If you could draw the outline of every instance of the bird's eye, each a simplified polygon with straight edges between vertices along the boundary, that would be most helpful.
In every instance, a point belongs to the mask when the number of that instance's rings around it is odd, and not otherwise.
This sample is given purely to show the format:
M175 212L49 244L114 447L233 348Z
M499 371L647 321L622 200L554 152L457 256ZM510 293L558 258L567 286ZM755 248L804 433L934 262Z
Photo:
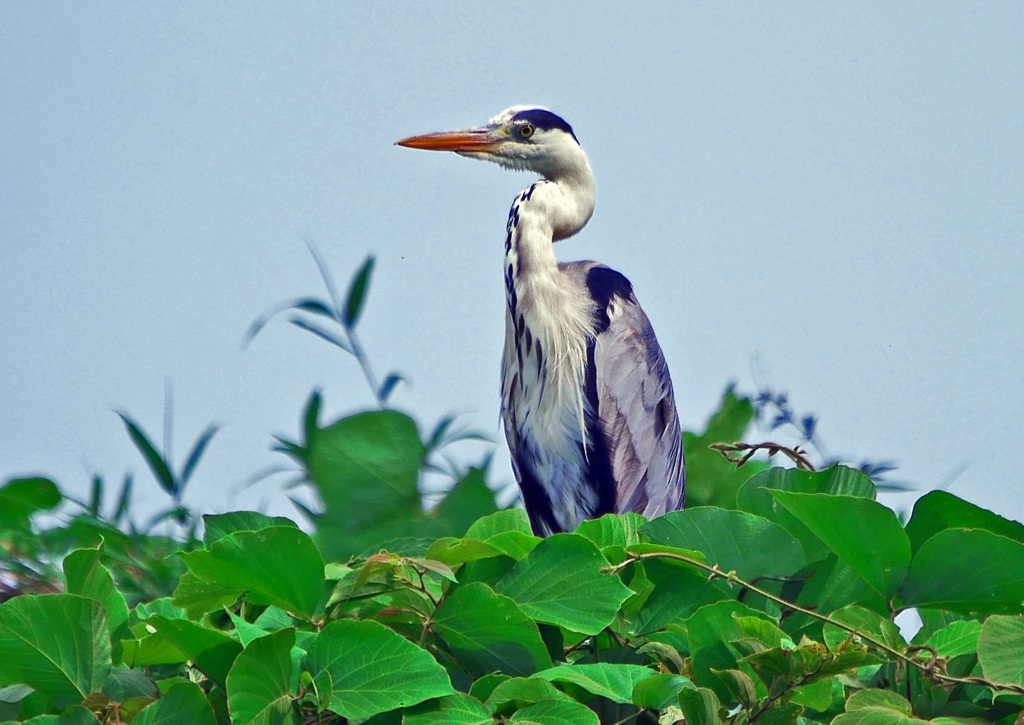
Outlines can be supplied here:
M530 138L534 134L535 128L532 124L523 124L519 129L519 134L522 138L526 139Z

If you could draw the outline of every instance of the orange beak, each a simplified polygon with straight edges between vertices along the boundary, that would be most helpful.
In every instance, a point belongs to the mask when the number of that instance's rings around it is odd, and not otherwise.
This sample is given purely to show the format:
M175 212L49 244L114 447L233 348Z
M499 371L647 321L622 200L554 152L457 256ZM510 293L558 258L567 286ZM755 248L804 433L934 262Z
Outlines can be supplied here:
M410 137L396 142L396 145L410 148L445 151L486 153L495 151L498 145L509 139L494 132L491 128L483 127L452 131L434 133Z

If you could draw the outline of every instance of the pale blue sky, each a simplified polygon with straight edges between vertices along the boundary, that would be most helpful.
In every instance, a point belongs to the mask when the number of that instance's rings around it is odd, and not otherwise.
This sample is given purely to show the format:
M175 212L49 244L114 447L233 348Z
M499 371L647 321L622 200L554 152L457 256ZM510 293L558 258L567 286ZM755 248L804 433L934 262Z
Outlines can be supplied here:
M393 141L412 134L479 123L516 102L546 105L572 123L598 177L598 207L588 228L556 249L562 259L597 258L630 276L666 351L685 428L700 427L729 379L752 392L757 368L802 411L821 415L820 434L836 456L897 460L897 477L926 490L943 484L962 497L1022 520L1024 495L1016 446L1024 407L1022 274L1024 270L1024 5L1017 3L506 3L418 4L35 3L0 4L0 476L43 471L80 496L94 471L116 481L129 468L145 473L112 409L123 409L159 435L166 376L175 386L177 453L212 420L223 424L185 500L199 509L290 508L272 481L237 494L239 483L277 458L269 451L271 433L294 435L309 390L322 386L332 416L370 403L355 364L286 324L272 326L246 350L239 343L250 321L274 303L321 289L304 241L317 245L342 280L372 251L379 262L363 325L364 340L380 371L397 366L413 380L393 400L426 424L453 410L498 440L497 396L502 327L501 245L508 203L530 178L460 158L396 148ZM498 441L494 481L511 481L503 442Z

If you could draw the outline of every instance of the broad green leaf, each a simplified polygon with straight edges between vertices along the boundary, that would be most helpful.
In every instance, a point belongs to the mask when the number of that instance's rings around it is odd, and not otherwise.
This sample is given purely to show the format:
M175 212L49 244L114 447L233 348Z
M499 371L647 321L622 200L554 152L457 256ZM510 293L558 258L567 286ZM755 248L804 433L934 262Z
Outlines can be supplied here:
M174 606L184 611L190 619L199 619L205 614L232 605L243 593L243 588L229 587L214 581L205 581L187 570L181 577L174 593L172 602Z
M517 711L509 721L509 725L599 725L599 719L597 714L582 704L569 700L553 699L539 702L526 706Z
M216 725L216 719L212 708L204 692L193 682L182 682L173 686L158 700L144 709L133 721L133 725L180 725L184 723L191 725Z
M713 673L722 681L734 702L737 702L747 710L753 709L757 701L757 688L752 676L738 669L729 669L721 671L712 669Z
M249 591L247 598L257 604L274 604L305 618L311 618L324 591L325 581L323 558L310 537L300 530L291 526L275 526L257 531L240 531L225 535L213 543L208 550L181 554L190 571L200 579L220 585Z
M534 549L541 541L540 537L516 531L507 531L495 535L489 538L486 543L495 548L516 561L520 561Z
M586 520L578 526L575 533L591 540L599 549L613 545L628 547L642 542L644 538L639 532L641 528L649 522L639 514L630 512L623 514L606 514L596 519Z
M800 687L794 688L791 702L809 708L818 712L824 712L830 708L833 700L833 688L834 680L830 678L825 678Z
M155 615L146 622L163 635L204 673L223 687L232 664L242 649L240 644L221 631L208 628L188 620L170 619Z
M679 692L686 687L694 687L693 683L685 676L661 672L657 672L638 682L633 689L631 702L638 707L659 711L677 702Z
M117 643L127 634L129 611L124 597L116 587L110 574L101 562L103 548L98 549L77 549L66 556L63 562L66 584L66 592L89 598L98 602L105 611L111 633L112 645Z
M716 564L726 571L736 571L739 576L746 579L762 576L770 577L791 575L804 566L804 557L800 545L795 538L781 527L763 518L748 513L717 508L703 507L669 513L642 527L641 531L654 542L702 552L709 564Z
M7 480L0 488L0 530L24 528L32 514L41 511L52 510L60 504L62 497L55 483L49 479L40 477Z
M791 513L799 519L843 562L847 564L863 578L875 592L887 598L893 595L903 580L910 562L910 545L902 527L892 510L868 499L850 496L834 496L822 494L805 494L774 490L770 493Z
M431 513L428 520L434 523L436 529L435 536L447 535L458 536L464 535L474 522L487 515L494 513L496 509L493 492L487 488L485 481L485 468L473 468L459 480Z
M524 614L512 599L494 592L483 583L472 583L455 589L438 608L434 617L435 630L444 640L462 667L477 674L485 674L496 671L523 676L551 667L551 660L535 623Z
M906 647L898 628L892 620L882 616L875 612L859 606L849 606L833 612L829 615L832 620L854 628L860 632L900 650ZM824 627L824 640L827 646L831 649L850 637L851 633L842 628L826 623Z
M333 681L331 709L350 719L364 719L379 713L417 704L428 699L453 694L448 674L428 653L384 626L371 621L340 620L327 625L315 638L309 648L306 667L314 677L321 671L329 671Z
M110 674L101 691L114 703L123 703L131 698L146 697L159 697L159 690L153 680L140 670L129 669L125 667L117 667L112 669Z
M88 710L79 706L76 706L65 709L60 715L44 715L33 717L27 720L21 721L22 725L98 725L98 722L93 714Z
M443 562L449 566L455 568L469 561L500 556L503 552L490 544L476 539L445 537L434 541L427 551L427 556L432 559Z
M903 697L897 693L890 690L872 688L872 689L857 690L850 695L846 702L845 708L848 713L860 709L870 707L884 707L898 712L908 716L912 716L912 709L910 703Z
M703 606L687 620L687 630L692 661L694 682L703 687L710 687L721 698L728 698L728 690L712 670L741 669L753 675L753 670L746 664L741 665L735 649L728 642L743 639L747 635L739 618L748 617L764 617L761 613L735 601L725 601Z
M978 657L985 678L993 681L1024 686L1024 617L996 616L990 617L982 624L977 644Z
M111 654L110 633L106 616L97 601L71 594L51 594L15 597L0 606L0 682L7 684L26 684L51 698L58 707L79 702L91 693L101 689L111 672Z
M802 493L821 493L861 497L874 500L875 487L871 480L862 472L843 466L834 466L824 471L816 472L774 467L753 476L741 487L737 497L737 505L739 509L768 519L782 526L800 541L808 562L818 561L828 556L828 548L810 529L786 509L770 494L770 490L781 490Z
M466 693L456 692L455 694L422 703L406 710L403 719L403 725L493 725L494 722L488 711L480 701Z
M906 532L915 552L919 550L924 542L940 531L953 528L983 529L1018 542L1024 541L1024 525L1002 517L990 511L963 500L945 491L937 490L925 494L915 503L912 515L906 527Z
M924 725L925 721L910 717L894 709L887 707L870 706L857 709L840 715L833 719L831 725Z
M496 535L511 531L532 535L532 532L526 512L522 509L516 508L502 510L481 518L472 525L466 533L465 537L484 541Z
M973 620L965 620L952 623L936 632L925 643L936 650L940 655L949 659L964 654L977 652L981 623Z
M213 543L224 536L235 532L252 531L278 526L289 526L297 528L297 524L286 517L271 517L261 513L250 511L237 511L218 515L207 514L202 517L204 525L203 543L207 548Z
M724 710L714 691L703 687L693 689L686 688L679 692L679 703L684 714L687 725L723 725Z
M383 541L410 534L410 523L422 518L417 480L425 451L415 422L408 416L389 409L361 413L341 420L316 432L309 444L309 474L326 508L318 524L317 542L328 558L344 561Z
M291 649L295 642L295 629L288 628L252 641L234 661L226 681L229 707L233 725L276 725L299 723L298 718L289 695L289 685L292 674Z
M727 599L732 599L733 595L725 584L720 580L708 581L707 575L690 570L673 567L661 562L645 561L644 565L652 579L659 579L635 616L635 624L633 628L635 634L645 634L661 628L675 620L689 616L704 605Z
M1024 545L981 529L947 529L936 534L923 543L912 562L900 595L904 606L943 608L956 612L985 614L994 613L1014 614L1024 611Z
M736 493L748 478L766 468L767 464L757 461L751 461L741 467L727 460L717 451L710 449L710 445L717 443L730 443L741 440L754 416L753 407L748 399L737 397L731 387L725 391L720 408L709 421L703 434L683 433L686 475L686 507L713 505L731 509L736 499Z
M602 572L607 562L591 541L575 534L557 534L545 539L497 583L495 590L513 599L524 613L535 620L585 634L597 634L611 623L623 602L632 596L632 592L622 584L619 578Z
M639 683L655 674L654 670L639 665L602 663L588 664L562 665L534 674L533 678L554 682L573 683L595 696L603 697L621 704L631 703L634 688Z
M498 716L523 707L529 704L552 699L561 699L570 700L570 697L545 680L530 678L511 678L501 682L495 686L485 702L487 709L494 715Z
M129 667L142 667L154 665L177 664L186 662L189 658L174 643L169 637L159 632L151 635L145 636L138 640L122 640L122 662Z

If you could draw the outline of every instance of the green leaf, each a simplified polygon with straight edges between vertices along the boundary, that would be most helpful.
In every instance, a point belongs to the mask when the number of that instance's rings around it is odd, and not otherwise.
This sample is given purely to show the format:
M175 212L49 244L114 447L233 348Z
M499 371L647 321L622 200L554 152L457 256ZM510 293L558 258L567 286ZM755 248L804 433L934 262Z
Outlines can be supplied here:
M465 537L484 541L503 533L513 531L529 535L533 535L526 512L522 509L512 508L499 511L478 520L466 532Z
M159 485L168 493L175 497L179 492L177 480L171 470L168 463L156 449L142 430L133 420L123 413L116 412L124 423L128 432L129 436L149 467Z
M40 477L11 479L0 486L0 531L8 529L21 529L26 526L30 517L36 512L51 510L58 506L62 497L55 483L49 479Z
M463 536L472 524L484 516L494 513L496 509L493 492L487 488L485 481L485 468L471 468L455 485L431 514L430 518L436 525L438 535Z
M193 682L181 682L168 689L161 698L144 709L133 721L133 725L178 725L185 722L191 725L216 725L216 719L212 708L204 692Z
M199 619L206 613L232 605L241 595L244 589L225 586L216 582L208 582L201 579L191 572L187 571L180 578L178 585L174 591L173 604L184 611L190 619Z
M904 606L943 608L956 612L985 614L994 613L1014 614L1024 611L1024 548L1020 543L981 529L947 529L936 534L923 543L912 562L900 595Z
M146 697L154 698L159 696L159 690L153 680L140 670L129 669L124 667L117 667L112 670L101 691L113 702L122 703L132 698Z
M638 707L660 711L677 702L679 692L686 687L694 687L693 683L685 676L661 672L657 672L637 683L633 690L631 699L632 703Z
M888 707L864 707L840 715L833 719L831 725L923 725L926 721L921 720L910 717Z
M325 586L324 563L322 556L309 536L293 526L274 526L257 531L240 531L225 535L213 543L208 550L191 552L181 555L191 572L204 581L248 591L247 599L259 604L274 604L309 620L315 612Z
M983 529L1018 542L1024 541L1024 525L1002 517L990 511L963 500L945 491L937 490L925 494L915 503L912 515L906 527L906 531L915 552L931 537L942 530L958 528Z
M554 682L573 683L595 696L603 697L618 703L623 704L631 702L634 688L641 682L655 674L653 670L644 666L628 664L595 663L587 664L562 665L534 674L533 678Z
M309 648L306 667L315 678L320 671L329 671L334 682L330 708L349 719L364 719L379 713L417 704L428 699L453 694L448 674L428 653L384 626L372 621L339 620L327 625L315 638Z
M910 703L903 697L897 693L890 690L878 689L867 689L854 691L846 701L845 707L847 712L851 712L868 707L881 707L894 710L908 716L912 716L912 709Z
M633 594L617 577L601 572L608 563L590 540L575 534L557 534L545 539L497 583L495 590L513 599L526 615L540 622L551 624L585 634L597 634L611 623L623 602Z
M98 725L98 722L93 714L88 710L79 706L76 706L65 709L60 715L41 715L22 721L23 725Z
M794 688L791 702L809 708L818 712L824 712L829 709L832 703L833 687L833 678L825 678L800 687Z
M238 511L217 515L207 514L202 517L204 525L204 545L208 548L216 541L225 536L236 532L255 531L276 526L289 526L297 529L297 524L286 517L271 517L261 513L250 511Z
M893 511L873 501L861 497L797 493L774 490L770 493L791 513L810 529L832 551L863 578L874 591L887 598L891 597L904 579L911 557L910 545L901 525Z
M906 645L900 634L899 629L891 619L882 616L875 612L859 606L849 606L831 613L830 618L837 622L852 627L865 634L880 640L891 647L902 650ZM826 623L824 627L824 640L829 649L834 649L837 645L850 637L850 632L830 624Z
M488 711L480 701L467 694L456 692L455 694L443 697L417 705L405 711L403 719L403 725L493 725L494 722Z
M500 556L503 552L490 544L476 539L457 539L453 537L443 537L433 542L427 550L427 557L444 563L453 568L457 567L469 561Z
M1024 617L990 616L982 625L977 644L978 657L985 678L998 682L1024 686L1024 629Z
M724 394L720 408L709 421L705 432L699 436L689 432L683 432L686 475L686 507L714 505L733 509L738 490L749 477L767 468L767 464L757 461L751 461L741 467L727 460L718 452L709 448L711 444L735 442L742 439L755 414L749 399L736 397L731 387Z
M374 266L375 260L374 256L369 256L357 272L350 286L346 303L344 315L345 326L350 328L355 325L358 320Z
M110 634L105 613L95 600L70 594L51 594L15 597L0 606L0 682L7 684L26 684L50 697L58 707L80 702L89 694L101 689L111 671L111 653Z
M695 689L682 689L679 694L679 703L684 714L687 725L723 725L723 709L714 691L703 687L699 687Z
M277 725L299 722L289 694L289 685L292 675L291 649L295 643L295 629L287 628L254 640L236 658L226 679L229 707L233 725Z
M964 654L974 654L977 650L979 637L982 623L972 620L954 622L936 632L925 643L936 650L940 655L949 659Z
M761 618L762 614L735 601L724 601L702 607L687 620L687 630L692 661L694 682L699 685L709 687L720 697L727 697L729 692L720 678L714 674L712 670L742 669L750 674L754 672L746 665L740 665L736 649L727 643L744 638L747 634L739 618L748 617Z
M599 725L598 715L582 704L568 700L553 699L539 702L526 706L517 711L509 721L509 725Z
M739 509L768 519L782 526L800 541L808 562L818 561L828 555L828 549L810 529L780 504L771 494L770 490L781 490L802 493L819 493L860 497L874 500L876 491L873 482L863 472L840 465L818 472L773 467L752 477L741 487L737 496L737 505Z
M310 442L309 473L326 508L319 521L316 539L327 558L343 561L389 539L410 535L410 523L422 518L417 482L424 451L415 422L406 415L390 410L367 412L345 418L328 427L319 430Z
M735 571L743 579L791 575L804 566L804 557L800 545L795 538L781 527L761 517L742 512L710 507L703 507L669 513L642 527L641 531L654 542L702 552L709 564L717 564L725 571Z
M535 623L524 614L512 599L494 592L483 583L472 583L458 588L448 596L436 612L434 619L436 632L443 638L462 667L479 675L497 671L513 675L529 675L539 670L551 667L551 660Z
M529 704L552 699L561 699L570 700L569 696L559 690L547 681L533 678L511 678L501 682L495 686L485 702L487 709L495 716L501 715Z
M163 635L199 669L223 687L232 664L242 649L240 644L222 632L208 628L187 620L169 619L159 616L152 616L146 622Z
M66 592L95 600L102 606L106 614L111 634L112 644L116 644L127 634L129 611L124 597L116 587L110 574L101 563L102 549L77 549L66 556L63 562L66 584Z
M649 522L639 514L630 512L623 514L606 514L596 519L582 521L575 533L589 539L600 549L614 545L626 547L641 543L645 538L639 533L642 527Z

